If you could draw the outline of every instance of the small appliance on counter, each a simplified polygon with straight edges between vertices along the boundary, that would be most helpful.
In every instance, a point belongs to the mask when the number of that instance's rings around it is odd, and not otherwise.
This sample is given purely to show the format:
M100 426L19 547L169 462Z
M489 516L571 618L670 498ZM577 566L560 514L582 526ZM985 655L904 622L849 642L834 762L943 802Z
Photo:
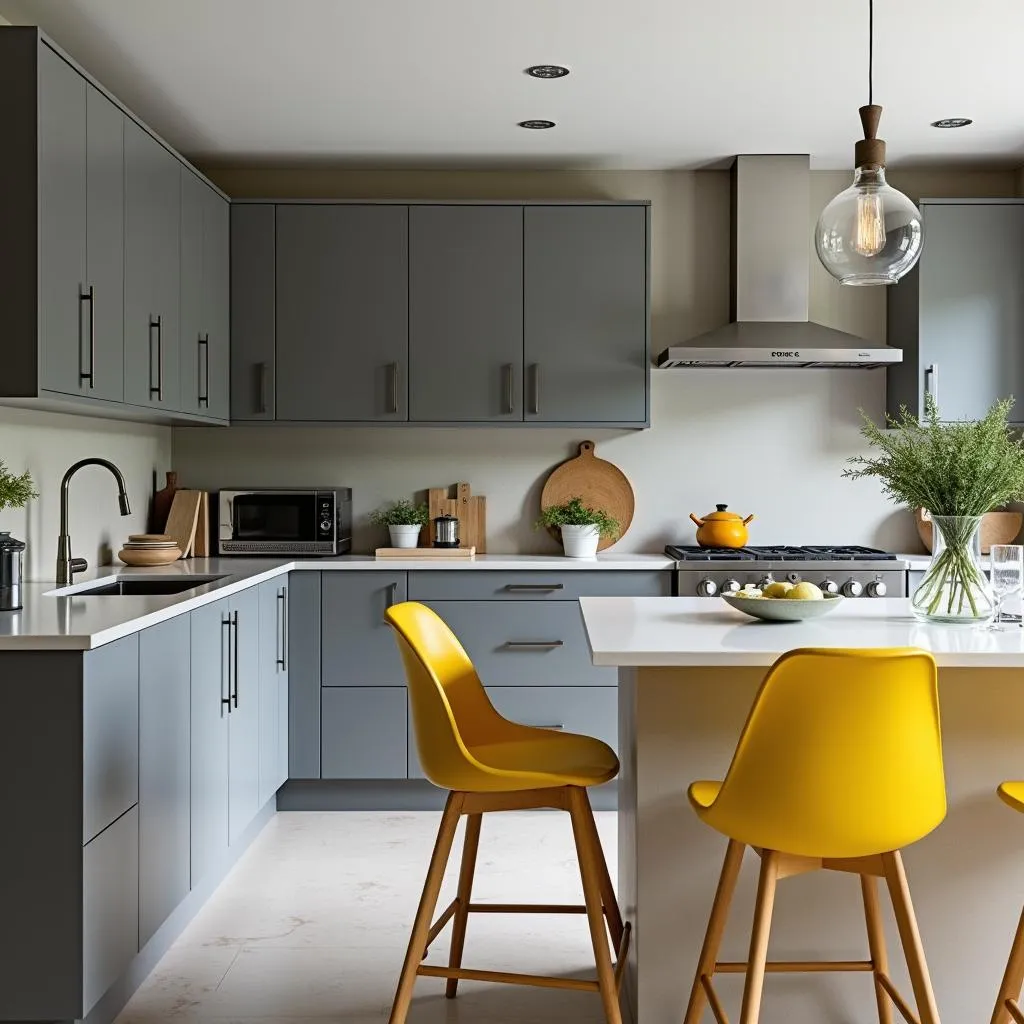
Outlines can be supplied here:
M22 606L23 563L26 546L25 542L12 538L9 532L0 532L0 612L19 610Z
M460 547L459 532L459 521L457 517L447 514L443 514L433 519L433 547L451 549Z
M323 488L222 490L218 493L216 538L218 555L295 555L332 556L347 553L351 548L352 508L352 490L347 488Z

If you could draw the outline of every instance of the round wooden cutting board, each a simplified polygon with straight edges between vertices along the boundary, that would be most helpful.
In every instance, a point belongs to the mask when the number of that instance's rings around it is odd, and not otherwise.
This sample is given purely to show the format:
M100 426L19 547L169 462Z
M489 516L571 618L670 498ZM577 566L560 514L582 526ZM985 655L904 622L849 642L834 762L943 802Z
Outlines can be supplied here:
M566 502L577 495L588 506L602 509L620 523L620 532L617 538L600 538L599 551L610 547L625 535L633 518L635 506L634 492L629 481L618 467L596 456L594 442L588 440L580 444L578 457L570 459L555 469L547 479L541 494L541 509ZM548 530L558 540L559 533L556 527Z

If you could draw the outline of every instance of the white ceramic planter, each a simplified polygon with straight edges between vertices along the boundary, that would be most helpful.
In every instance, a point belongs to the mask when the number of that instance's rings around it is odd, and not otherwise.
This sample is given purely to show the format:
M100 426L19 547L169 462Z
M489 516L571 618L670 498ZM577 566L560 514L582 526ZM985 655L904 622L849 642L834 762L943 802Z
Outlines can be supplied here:
M421 526L417 525L390 525L389 530L392 546L396 548L416 548L421 530Z
M596 557L600 536L597 526L592 524L579 526L564 525L560 527L564 553L567 557L580 558L592 558Z

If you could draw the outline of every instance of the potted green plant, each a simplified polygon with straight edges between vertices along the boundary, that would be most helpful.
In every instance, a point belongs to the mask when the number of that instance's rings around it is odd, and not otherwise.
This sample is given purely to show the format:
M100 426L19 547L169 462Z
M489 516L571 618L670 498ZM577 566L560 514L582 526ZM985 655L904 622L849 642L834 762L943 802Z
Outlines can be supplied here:
M888 417L881 427L865 415L861 433L878 454L855 456L848 461L856 467L845 470L843 475L852 478L874 477L881 482L884 492L898 504L929 510L935 528L931 565L911 599L913 613L922 620L955 623L977 623L989 620L994 612L992 594L980 563L980 528L982 515L1024 495L1024 443L1014 437L1007 419L1014 400L997 401L980 421L941 422L935 400L926 395L923 423L902 408L899 418Z
M399 548L417 548L421 530L428 522L429 512L426 504L416 504L403 499L381 507L371 513L370 520L375 525L388 527L392 546Z
M620 523L603 510L585 505L581 497L577 496L559 504L544 508L534 528L559 528L565 556L580 558L591 558L596 556L600 537L618 537L620 530Z
M23 541L12 538L9 531L0 531L0 611L16 610L21 607L22 569L23 556L26 546ZM0 458L0 510L21 508L38 495L29 472L18 475L11 473Z

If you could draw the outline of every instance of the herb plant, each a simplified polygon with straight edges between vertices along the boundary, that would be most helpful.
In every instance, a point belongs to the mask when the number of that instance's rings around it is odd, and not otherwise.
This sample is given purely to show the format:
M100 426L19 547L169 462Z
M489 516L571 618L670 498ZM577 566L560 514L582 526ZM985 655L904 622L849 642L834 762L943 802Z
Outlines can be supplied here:
M562 504L554 505L542 510L541 515L535 524L535 529L546 527L578 526L595 525L601 537L617 537L620 531L620 523L601 509L597 509L584 505L582 497L576 496Z
M371 524L382 526L417 525L422 527L427 524L429 517L429 512L427 504L416 504L403 499L375 510L370 515Z
M0 458L0 511L10 508L22 508L31 500L39 496L34 487L29 470L20 475L15 475L8 470L4 461Z

